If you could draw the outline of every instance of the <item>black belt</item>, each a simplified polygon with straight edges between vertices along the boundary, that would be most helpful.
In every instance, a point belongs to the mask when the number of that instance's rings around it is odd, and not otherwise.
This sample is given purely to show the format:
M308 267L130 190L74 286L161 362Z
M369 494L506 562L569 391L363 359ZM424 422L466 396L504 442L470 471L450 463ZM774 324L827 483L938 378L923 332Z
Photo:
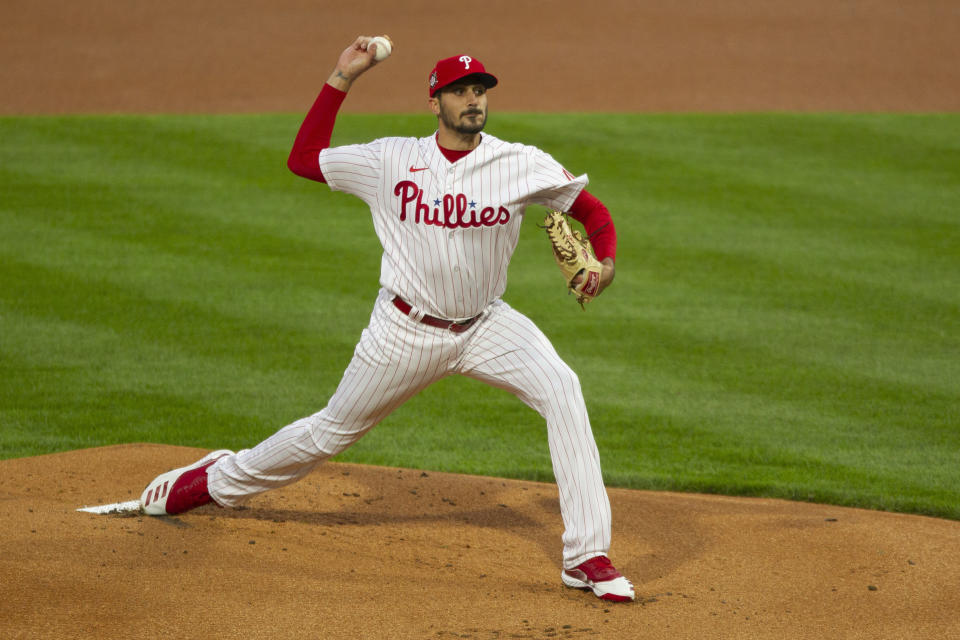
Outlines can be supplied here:
M458 322L448 320L428 315L423 315L419 322L435 327L443 329L448 329L453 332L458 333L464 332L468 329L479 319L482 314L478 315L466 320ZM392 301L395 306L404 314L409 316L412 309L411 305L398 296L395 296Z

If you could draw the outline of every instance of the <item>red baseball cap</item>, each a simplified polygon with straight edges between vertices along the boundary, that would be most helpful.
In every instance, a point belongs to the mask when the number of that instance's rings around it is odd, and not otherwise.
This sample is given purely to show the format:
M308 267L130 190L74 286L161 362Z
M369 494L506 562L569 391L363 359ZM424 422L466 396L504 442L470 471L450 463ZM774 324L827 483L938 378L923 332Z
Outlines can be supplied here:
M434 96L441 88L468 76L476 76L476 79L488 89L497 85L498 81L496 77L486 72L483 63L467 55L460 55L443 59L437 62L429 77L428 84L430 97Z

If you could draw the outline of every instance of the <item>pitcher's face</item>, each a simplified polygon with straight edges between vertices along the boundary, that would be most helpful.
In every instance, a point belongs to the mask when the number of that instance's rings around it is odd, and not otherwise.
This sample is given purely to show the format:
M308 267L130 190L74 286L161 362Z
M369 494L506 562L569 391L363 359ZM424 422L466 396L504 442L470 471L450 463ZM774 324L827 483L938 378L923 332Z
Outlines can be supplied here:
M454 83L440 90L435 97L430 99L431 108L439 118L442 125L446 128L461 134L476 134L483 130L487 117L487 89L483 84L475 83Z

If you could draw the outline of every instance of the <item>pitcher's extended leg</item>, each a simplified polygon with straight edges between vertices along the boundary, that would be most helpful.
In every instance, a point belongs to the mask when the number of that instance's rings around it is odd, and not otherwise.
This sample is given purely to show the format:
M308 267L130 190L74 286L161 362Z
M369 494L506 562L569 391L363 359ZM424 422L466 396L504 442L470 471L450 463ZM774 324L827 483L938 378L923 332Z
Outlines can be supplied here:
M209 493L221 506L237 506L247 499L264 491L289 484L303 477L323 461L347 448L409 398L445 374L455 353L452 347L402 314L381 295L349 365L336 391L322 411L286 426L253 448L219 460L208 472Z

